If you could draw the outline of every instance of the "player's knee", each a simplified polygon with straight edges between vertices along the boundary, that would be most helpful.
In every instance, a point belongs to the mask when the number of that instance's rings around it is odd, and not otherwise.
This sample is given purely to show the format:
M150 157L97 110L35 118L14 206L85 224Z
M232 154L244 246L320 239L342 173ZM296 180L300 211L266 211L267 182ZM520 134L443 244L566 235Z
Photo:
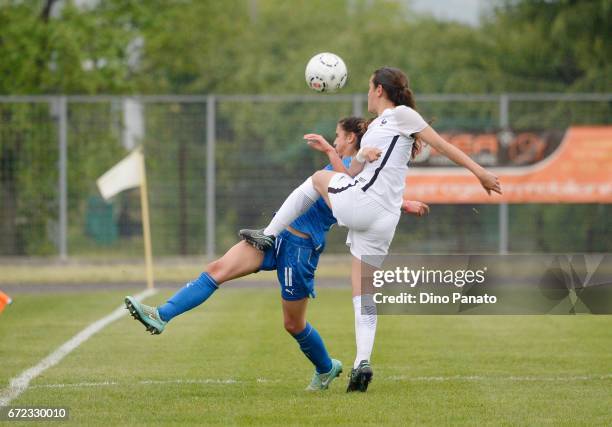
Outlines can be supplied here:
M324 184L327 182L326 179L327 175L326 175L325 171L316 171L312 176L313 185L317 191L321 194L322 189L327 186Z
M325 176L325 171L319 170L320 171L316 171L312 176L313 183L315 186L320 185L321 181L322 181L324 176Z
M224 278L227 273L227 268L221 260L215 260L207 265L206 270L207 273L210 274L217 283L221 283L225 281Z
M296 335L303 331L305 327L305 326L304 322L298 319L289 318L285 318L284 321L284 326L286 331L292 335Z

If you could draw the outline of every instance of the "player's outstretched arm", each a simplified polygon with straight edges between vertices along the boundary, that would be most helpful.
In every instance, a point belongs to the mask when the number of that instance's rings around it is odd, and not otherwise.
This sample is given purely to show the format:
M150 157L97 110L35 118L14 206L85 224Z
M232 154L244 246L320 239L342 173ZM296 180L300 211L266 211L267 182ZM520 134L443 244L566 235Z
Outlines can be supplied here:
M332 145L327 142L321 135L315 134L305 134L304 137L310 147L318 151L325 153L328 157L334 171L343 173L348 174L348 170L345 166L340 157Z
M457 164L466 168L472 172L476 176L487 193L491 194L491 191L502 194L501 188L498 177L485 169L456 147L444 140L431 126L428 126L420 132L418 134L423 140L442 154Z
M310 147L327 155L334 171L344 173L352 177L353 177L362 171L365 164L365 162L372 162L378 160L380 157L382 152L378 148L372 147L367 147L361 148L357 154L352 160L349 168L347 169L343 163L342 160L332 145L327 142L320 134L306 134L304 137Z

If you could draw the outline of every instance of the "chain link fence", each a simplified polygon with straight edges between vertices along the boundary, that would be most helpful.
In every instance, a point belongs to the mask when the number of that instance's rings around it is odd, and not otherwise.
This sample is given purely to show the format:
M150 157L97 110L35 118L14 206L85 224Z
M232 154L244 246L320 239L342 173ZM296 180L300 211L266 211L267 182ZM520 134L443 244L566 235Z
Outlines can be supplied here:
M0 255L21 256L51 255L105 258L142 256L142 231L138 190L128 190L106 203L98 193L95 180L138 145L144 144L149 188L152 236L155 256L221 254L236 241L238 228L264 226L291 190L327 161L321 154L308 148L301 137L308 132L320 133L333 140L337 119L349 115L364 115L367 99L362 95L306 96L258 96L237 96L59 97L0 97ZM609 205L434 205L428 218L402 217L391 249L395 252L445 253L452 252L608 252L612 250L612 210ZM612 94L507 94L499 95L418 95L419 109L438 131L492 132L534 130L562 133L571 125L593 125L612 124ZM344 253L345 230L334 226L329 236L328 252Z

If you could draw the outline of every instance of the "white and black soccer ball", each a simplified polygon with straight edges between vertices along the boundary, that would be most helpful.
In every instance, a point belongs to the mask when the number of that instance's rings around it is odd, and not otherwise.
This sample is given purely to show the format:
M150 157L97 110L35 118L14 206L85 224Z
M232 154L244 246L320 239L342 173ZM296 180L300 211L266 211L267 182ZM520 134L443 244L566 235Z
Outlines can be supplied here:
M305 78L307 83L310 88L318 92L333 92L341 88L345 85L348 75L347 67L344 62L339 56L332 53L325 52L314 55L309 61L306 67L305 74Z

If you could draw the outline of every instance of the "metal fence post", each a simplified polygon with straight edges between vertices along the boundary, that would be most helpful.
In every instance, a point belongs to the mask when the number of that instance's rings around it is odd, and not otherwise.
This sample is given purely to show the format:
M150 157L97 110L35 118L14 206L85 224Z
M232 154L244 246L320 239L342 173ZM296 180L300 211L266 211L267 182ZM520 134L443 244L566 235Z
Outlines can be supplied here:
M215 202L215 190L216 186L215 177L215 154L216 132L215 126L216 116L215 111L216 101L214 95L208 95L207 100L206 133L207 137L206 154L206 222L207 226L206 237L206 253L209 260L213 259L215 255L215 217L216 213Z
M59 124L58 129L59 135L59 161L58 165L59 171L59 231L59 255L61 260L67 260L67 100L65 96L61 96L56 100L59 111Z
M363 116L363 112L361 95L359 94L354 94L353 97L353 115L357 117L361 117Z
M509 245L508 238L508 227L509 229L508 220L509 222L508 213L508 204L504 202L499 204L499 246L498 250L499 254L507 254ZM499 122L502 133L509 130L509 98L507 94L501 94L499 102Z

